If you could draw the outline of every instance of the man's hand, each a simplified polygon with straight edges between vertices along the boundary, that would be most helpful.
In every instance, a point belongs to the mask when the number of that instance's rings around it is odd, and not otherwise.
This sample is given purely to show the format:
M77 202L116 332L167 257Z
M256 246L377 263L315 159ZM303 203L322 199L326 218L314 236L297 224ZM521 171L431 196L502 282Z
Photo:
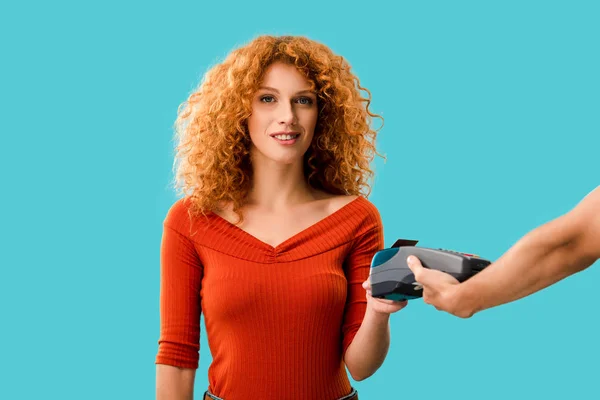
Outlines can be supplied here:
M423 299L425 303L433 305L437 309L441 311L445 311L461 318L468 318L474 314L467 310L462 310L457 307L457 292L459 281L450 275L440 271L423 267L418 257L410 256L407 260L408 265L415 276L415 280L423 286Z
M423 297L425 302L434 306L438 309L463 318L471 317L474 313L523 298L587 268L600 258L600 190L600 185L581 201L569 212L531 231L524 236L497 260L473 277L460 284L451 276L440 271L424 268L418 259L411 257L407 258L408 265L414 274L416 279L424 288Z
M363 288L366 289L367 307L373 311L378 314L386 314L388 315L396 312L402 309L407 305L408 301L401 301L401 302L390 300L384 299L380 299L372 297L370 279L362 283Z

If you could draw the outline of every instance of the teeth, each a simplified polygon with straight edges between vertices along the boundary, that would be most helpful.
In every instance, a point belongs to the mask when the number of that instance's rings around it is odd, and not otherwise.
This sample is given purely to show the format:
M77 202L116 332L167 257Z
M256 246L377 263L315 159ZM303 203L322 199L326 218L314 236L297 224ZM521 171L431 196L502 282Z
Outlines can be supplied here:
M277 135L274 137L280 140L289 140L293 139L298 135Z

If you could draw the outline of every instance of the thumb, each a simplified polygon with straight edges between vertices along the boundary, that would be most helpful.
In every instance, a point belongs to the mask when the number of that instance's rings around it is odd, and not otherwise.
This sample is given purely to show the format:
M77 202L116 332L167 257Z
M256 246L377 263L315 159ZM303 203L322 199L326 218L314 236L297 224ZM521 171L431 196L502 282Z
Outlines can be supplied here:
M428 273L431 271L427 271L422 265L420 261L417 257L413 256L409 256L407 259L407 263L409 268L413 273L415 277L415 280L425 286L428 282Z

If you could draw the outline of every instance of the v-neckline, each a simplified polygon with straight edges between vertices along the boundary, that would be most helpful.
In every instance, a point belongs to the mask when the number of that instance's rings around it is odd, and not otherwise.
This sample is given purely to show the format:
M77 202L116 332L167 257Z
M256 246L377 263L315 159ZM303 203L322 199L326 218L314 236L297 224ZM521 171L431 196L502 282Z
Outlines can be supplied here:
M265 242L257 237L213 212L212 215L221 222L221 224L233 230L261 247L265 248L271 252L277 253L279 251L291 242L292 242L307 234L320 226L327 223L330 220L338 216L350 208L362 198L360 195L335 211L296 233L292 235L275 246Z

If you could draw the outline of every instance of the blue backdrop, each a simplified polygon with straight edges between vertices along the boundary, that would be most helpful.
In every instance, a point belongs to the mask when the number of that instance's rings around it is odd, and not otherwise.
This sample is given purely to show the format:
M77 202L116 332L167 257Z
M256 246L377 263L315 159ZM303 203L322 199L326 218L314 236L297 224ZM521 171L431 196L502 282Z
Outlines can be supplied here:
M263 33L307 35L346 57L373 97L372 109L386 117L377 146L388 158L374 163L377 174L371 200L382 213L388 247L399 237L419 239L422 246L444 247L496 259L527 231L567 211L599 183L600 3L593 1L372 1L353 4L347 1L257 2L33 1L0 5L0 116L2 180L0 246L1 371L0 399L153 399L158 330L159 250L162 219L176 197L170 186L173 153L172 126L178 106L201 79L202 74L234 48ZM362 399L406 398L517 399L595 398L600 391L597 376L600 353L597 285L600 269L596 266L526 299L461 320L415 301L392 318L392 347L384 365L372 378L356 384ZM210 356L203 330L196 393L205 389Z

